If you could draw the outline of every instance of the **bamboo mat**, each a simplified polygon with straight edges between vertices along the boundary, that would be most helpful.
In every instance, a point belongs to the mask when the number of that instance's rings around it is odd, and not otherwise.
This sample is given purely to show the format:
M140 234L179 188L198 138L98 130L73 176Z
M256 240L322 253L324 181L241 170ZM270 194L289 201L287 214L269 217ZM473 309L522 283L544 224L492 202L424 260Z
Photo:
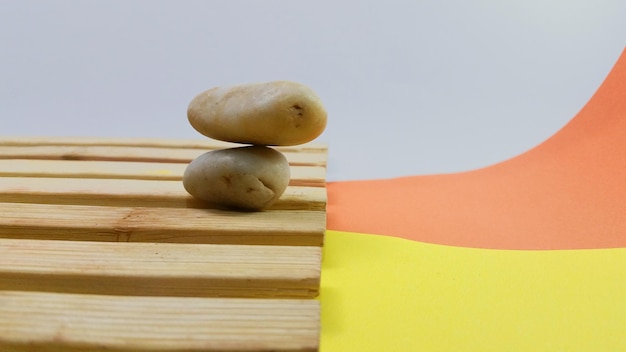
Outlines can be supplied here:
M276 148L286 155L292 169L292 179L284 195L270 209L260 212L240 212L211 208L189 196L182 186L182 172L192 159L209 150L237 146L230 143L207 140L84 138L20 138L0 137L0 351L318 351L320 320L319 302L314 299L319 291L322 247L326 222L326 147L318 144Z

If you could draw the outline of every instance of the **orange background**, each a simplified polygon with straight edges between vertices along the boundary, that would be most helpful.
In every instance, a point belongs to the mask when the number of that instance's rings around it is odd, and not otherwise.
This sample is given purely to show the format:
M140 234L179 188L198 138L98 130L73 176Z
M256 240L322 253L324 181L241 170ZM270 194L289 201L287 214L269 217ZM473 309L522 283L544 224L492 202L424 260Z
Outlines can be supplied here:
M532 249L612 248L626 247L626 55L624 52L612 71L592 98L573 120L548 140L526 153L492 166L463 173L406 177L391 179L328 183L328 229L350 231L395 236L423 242L481 248Z

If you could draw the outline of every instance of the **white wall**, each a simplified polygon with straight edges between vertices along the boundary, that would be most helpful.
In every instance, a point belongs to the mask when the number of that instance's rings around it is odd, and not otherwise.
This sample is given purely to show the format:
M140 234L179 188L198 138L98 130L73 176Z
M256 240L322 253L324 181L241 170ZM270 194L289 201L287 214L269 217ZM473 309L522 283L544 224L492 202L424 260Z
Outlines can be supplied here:
M281 79L295 80L311 86L321 96L329 112L328 130L317 140L330 144L329 180L345 180L449 172L472 169L507 159L540 143L562 127L591 97L626 45L626 2L617 0L548 0L350 1L0 1L0 135L53 135L201 138L187 123L185 112L189 100L202 90L219 85Z

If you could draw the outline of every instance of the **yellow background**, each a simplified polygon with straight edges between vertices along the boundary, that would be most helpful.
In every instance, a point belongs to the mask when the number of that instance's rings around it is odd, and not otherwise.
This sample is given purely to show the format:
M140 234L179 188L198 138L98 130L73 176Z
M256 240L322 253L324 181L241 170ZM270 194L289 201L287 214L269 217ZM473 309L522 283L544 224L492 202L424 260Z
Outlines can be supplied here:
M328 231L326 237L321 287L322 321L321 351L626 351L626 249L535 251L491 250L441 246L384 236L334 231Z

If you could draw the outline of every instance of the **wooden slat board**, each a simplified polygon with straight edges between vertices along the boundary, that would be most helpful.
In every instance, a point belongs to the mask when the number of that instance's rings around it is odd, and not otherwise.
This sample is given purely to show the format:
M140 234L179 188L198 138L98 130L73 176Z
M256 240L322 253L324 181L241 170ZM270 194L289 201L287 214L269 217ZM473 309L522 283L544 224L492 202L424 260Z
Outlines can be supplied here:
M93 241L136 242L205 243L226 244L248 244L322 246L326 214L322 211L298 210L277 210L262 212L240 212L209 209L179 208L90 206L19 203L0 203L0 238L21 238Z
M314 300L210 299L191 297L143 297L67 294L15 291L0 291L0 350L4 352L26 351L47 352L82 352L105 351L123 352L154 351L164 352L247 351L317 351L319 336L319 303Z
M0 137L0 351L317 351L319 338L319 303L313 299L319 291L321 255L326 218L326 146L313 144L275 148L286 154L292 170L292 179L285 193L270 209L260 212L239 212L214 208L189 196L182 186L181 178L185 167L195 157L209 150L238 146L234 144L208 140L184 140L92 138L34 138Z
M187 193L180 181L158 180L66 178L28 177L0 177L0 198L3 202L14 203L27 203L81 205L99 205L129 207L195 208L208 208L207 204L195 199ZM289 186L279 200L271 206L271 210L310 210L323 211L326 206L326 187L294 186Z
M321 254L321 247L305 246L257 246L196 244L192 245L173 245L166 243L97 243L86 241L53 241L0 239L0 289L124 295L168 296L197 296L201 297L220 296L261 297L315 297L319 289Z
M224 148L239 147L237 144L211 140L185 140L98 138L50 138L46 137L36 138L0 137L0 159L71 160L120 161L179 163L186 164L199 155L207 151ZM275 148L284 153L292 166L319 166L326 167L327 157L327 149L324 145L312 144L299 145L301 146L279 147Z
M0 159L0 176L15 177L41 177L116 179L166 180L182 180L183 173L187 164L179 163L139 162L128 161L121 163L117 161L61 160ZM325 179L325 167L319 166L292 166L290 185L295 186L311 186L324 187Z

